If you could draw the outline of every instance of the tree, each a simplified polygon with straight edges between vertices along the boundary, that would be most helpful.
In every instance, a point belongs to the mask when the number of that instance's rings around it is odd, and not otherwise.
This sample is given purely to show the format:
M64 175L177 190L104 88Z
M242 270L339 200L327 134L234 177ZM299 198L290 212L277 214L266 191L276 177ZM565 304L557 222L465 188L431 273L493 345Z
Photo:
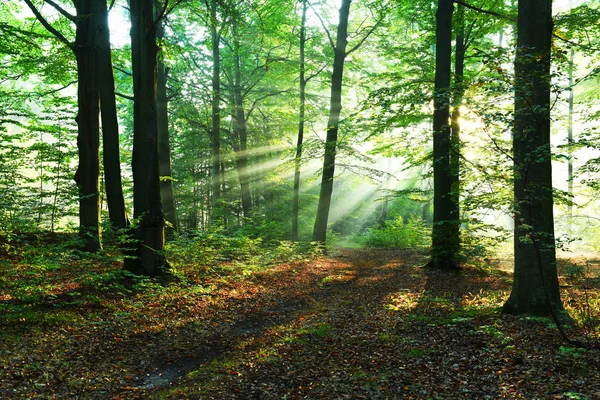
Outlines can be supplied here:
M300 192L300 177L301 169L302 149L304 137L306 98L306 89L307 81L305 68L306 66L305 60L306 32L306 16L308 8L308 0L301 0L302 10L299 43L300 66L299 64L299 100L300 98L298 129L296 149L294 164L294 177L292 205L292 228L291 237L292 241L298 241L299 202Z
M125 204L121 176L118 123L115 92L115 87L111 54L110 35L108 27L108 13L106 0L92 0L91 13L92 27L95 31L95 41L93 45L93 53L96 75L95 79L99 89L101 112L103 148L103 160L105 187L110 218L113 229L118 230L129 228L129 221Z
M130 0L131 26L132 66L134 96L134 121L132 166L134 190L134 217L137 223L134 228L135 248L130 258L126 258L126 268L134 273L152 276L162 275L169 271L164 253L165 235L165 219L162 210L158 154L158 135L156 101L158 51L157 38L157 25L163 15L156 16L154 2L143 0Z
M430 265L437 268L451 268L456 267L456 256L459 248L458 215L458 200L454 191L458 181L453 175L451 164L450 106L451 88L451 53L453 0L439 0L436 18L436 61L433 124L433 142L434 200L432 242L432 249Z
M221 80L220 76L221 70L220 58L221 30L218 24L217 1L210 2L206 1L206 5L209 10L212 56L212 77L211 82L212 86L211 107L211 130L210 134L211 146L211 176L212 198L212 210L218 212L222 209L221 200L221 193L222 177L220 172L221 164L220 134L221 126Z
M74 53L77 64L78 90L78 113L76 119L78 127L78 135L77 142L79 153L79 165L74 178L79 188L80 201L79 211L80 235L84 241L83 250L90 252L95 252L101 248L100 235L100 202L99 173L100 169L99 152L99 94L95 80L93 52L93 36L96 32L91 25L91 2L83 1L73 1L76 11L76 16L70 14L53 1L49 2L58 12L76 25L75 40L73 44L46 20L30 0L25 0L27 5L42 25L60 41L69 47Z
M77 15L72 15L52 0L48 2L59 14L76 25L75 41L72 43L46 20L30 0L26 0L27 5L44 27L64 44L71 49L75 56L77 64L78 90L78 113L76 119L78 127L78 136L77 140L79 160L79 165L74 178L79 188L80 204L79 216L80 222L80 234L84 240L84 250L92 252L101 249L100 234L100 188L99 183L100 162L99 155L100 105L102 109L102 122L105 178L109 212L113 227L117 229L125 228L129 225L122 191L119 152L118 128L108 22L107 0L73 1Z
M333 190L338 136L342 106L342 95L344 64L347 57L361 46L364 42L375 30L380 20L369 28L363 28L366 32L353 47L347 50L349 17L352 0L342 0L339 12L339 19L335 44L328 30L327 34L334 53L333 67L330 90L330 104L326 138L319 200L313 232L313 241L325 243L327 232L327 227Z
M567 317L561 301L557 274L554 231L550 131L550 69L553 21L552 23L552 0L518 0L517 43L515 62L515 110L513 135L514 185L514 281L510 296L503 308L504 312L515 314L529 313L540 315L552 315L562 319Z
M173 185L170 140L169 134L168 103L167 87L168 69L165 65L164 52L158 57L157 70L157 98L156 102L157 122L158 160L159 165L160 187L161 198L164 209L164 216L169 225L169 231L177 231L178 227L176 215L175 201L173 191ZM157 24L157 40L162 42L164 38L164 22Z

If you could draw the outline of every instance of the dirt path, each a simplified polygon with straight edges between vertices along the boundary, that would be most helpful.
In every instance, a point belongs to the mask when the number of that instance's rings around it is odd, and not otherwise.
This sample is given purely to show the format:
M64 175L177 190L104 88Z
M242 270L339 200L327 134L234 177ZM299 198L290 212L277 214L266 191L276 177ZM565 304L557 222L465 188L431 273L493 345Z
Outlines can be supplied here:
M189 279L193 282L214 286L212 292L165 290L151 301L131 297L115 299L115 310L101 312L109 322L90 327L90 323L64 328L65 332L45 332L47 342L32 344L34 332L20 343L52 356L57 364L69 361L63 375L49 379L47 385L31 389L32 382L42 375L22 375L1 386L10 390L8 397L83 398L300 399L371 399L600 398L599 357L594 353L564 347L549 321L534 321L498 314L498 308L507 296L510 279L505 274L487 275L468 269L460 274L422 269L425 258L415 251L343 250L333 257L282 265L241 278ZM5 372L15 373L10 363Z
M330 259L323 258L312 263L283 267L254 277L251 283L265 289L242 303L240 319L232 322L219 346L222 350L185 377L165 387L145 393L160 398L318 399L349 398L353 399L506 398L574 398L569 396L600 398L597 378L598 362L588 354L560 351L560 339L547 323L530 322L497 313L497 307L503 302L510 282L505 276L487 276L470 272L456 274L422 269L424 258L417 253L404 251L347 250Z

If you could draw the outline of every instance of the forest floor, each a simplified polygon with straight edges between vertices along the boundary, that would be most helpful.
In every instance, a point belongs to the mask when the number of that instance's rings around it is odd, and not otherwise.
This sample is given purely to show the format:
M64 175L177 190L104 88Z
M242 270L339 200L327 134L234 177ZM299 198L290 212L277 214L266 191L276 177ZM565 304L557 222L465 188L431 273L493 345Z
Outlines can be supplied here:
M467 267L459 273L420 268L427 260L422 252L406 250L340 249L335 256L284 263L261 269L212 274L198 268L185 268L179 281L165 284L120 272L121 263L83 258L39 266L36 259L15 255L0 258L0 398L177 399L561 399L600 399L600 359L598 351L568 346L550 320L506 315L498 312L510 290L511 275L498 270ZM598 281L574 273L576 263L561 267L561 283L565 288L563 298L571 314L590 316L599 299ZM567 333L581 337L581 329L569 328Z

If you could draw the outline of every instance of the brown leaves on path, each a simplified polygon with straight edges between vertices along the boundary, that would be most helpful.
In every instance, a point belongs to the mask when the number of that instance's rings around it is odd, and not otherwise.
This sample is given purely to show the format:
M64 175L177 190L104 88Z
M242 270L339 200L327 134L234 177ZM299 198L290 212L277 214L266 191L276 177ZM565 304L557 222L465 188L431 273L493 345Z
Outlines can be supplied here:
M510 277L503 273L485 274L470 268L458 273L419 268L426 259L416 251L343 250L335 257L285 264L243 277L199 277L190 268L188 283L102 297L94 307L79 306L69 311L70 320L41 324L22 324L4 329L0 369L0 391L8 397L81 398L310 399L371 399L600 398L599 361L595 352L565 347L549 321L512 317L497 312L510 290Z

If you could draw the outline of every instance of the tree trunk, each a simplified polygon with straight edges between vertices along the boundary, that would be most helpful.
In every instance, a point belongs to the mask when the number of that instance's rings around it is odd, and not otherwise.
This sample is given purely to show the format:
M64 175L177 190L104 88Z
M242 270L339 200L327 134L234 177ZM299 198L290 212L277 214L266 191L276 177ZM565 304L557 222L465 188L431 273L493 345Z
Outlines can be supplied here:
M300 97L299 118L297 142L294 170L294 180L292 206L292 226L291 241L298 241L299 205L300 181L301 166L303 139L304 134L305 118L306 89L307 81L305 77L305 55L306 33L306 17L308 6L308 0L302 0L302 15L300 33L300 72L299 81Z
M160 183L160 191L164 215L168 225L167 232L172 233L178 230L173 189L173 185L170 142L169 133L168 108L168 99L166 91L167 85L167 72L164 62L163 57L159 57L157 67L157 97L156 104L157 118L158 156ZM164 37L164 29L162 23L157 23L157 38L160 42Z
M142 0L130 0L132 51L132 65L134 89L134 131L132 164L134 191L134 218L138 221L135 229L136 249L134 258L127 259L126 268L135 273L152 276L161 275L167 272L168 266L164 257L165 223L161 202L158 158L156 96L157 62L158 47L156 41L156 25L153 2Z
M568 318L561 301L557 276L554 235L550 131L550 64L552 29L551 0L519 0L517 29L518 33L515 63L515 113L513 138L515 222L514 243L515 262L513 287L509 298L502 311L513 314L529 313L539 315L552 315L564 320Z
M347 44L349 12L352 0L343 0L339 12L339 21L337 29L337 34L334 52L334 61L331 85L331 93L330 108L327 129L322 177L318 207L313 233L313 241L325 243L327 232L327 227L331 201L332 196L338 133L341 110L341 95L343 80L343 72L345 60L347 55L346 50Z
M212 70L212 87L211 110L212 123L210 141L211 139L211 171L212 207L211 215L215 214L213 218L215 221L221 219L219 215L223 213L221 201L221 186L222 182L220 170L221 161L220 150L220 134L221 126L220 103L221 92L220 83L220 34L217 28L217 4L214 0L211 5L211 23L212 57L213 61Z
M436 268L457 268L456 259L459 243L457 232L456 202L452 202L452 186L453 180L450 162L451 145L449 120L450 116L451 56L451 44L453 4L451 0L438 0L436 39L436 62L433 124L433 142L434 200L432 242L432 249L430 265Z
M465 92L464 83L465 41L464 8L460 3L457 7L456 20L457 31L455 45L455 54L454 85L452 97L453 106L451 115L450 152L451 194L450 199L452 211L452 219L449 225L450 235L455 238L457 252L460 244L460 162L461 150L460 135L461 127L460 125L461 113L460 109Z
M96 77L100 98L103 141L103 155L105 187L110 220L113 229L117 231L129 227L129 222L125 205L121 177L118 121L115 96L115 88L111 56L110 37L107 6L106 0L92 0L92 23L95 30L94 54L97 78Z
M247 135L247 128L246 119L243 102L241 75L240 55L239 52L240 46L238 34L235 22L233 24L234 46L235 53L234 56L235 79L234 86L234 113L233 117L234 121L235 140L237 140L237 145L234 149L235 153L236 167L238 174L240 185L243 217L246 219L250 217L251 209L251 197L248 164Z
M574 79L573 75L574 63L574 56L575 54L574 49L571 49L568 67L569 89L568 112L568 119L567 124L568 136L567 140L568 144L568 156L569 154L568 163L568 186L569 202L567 206L567 231L570 236L572 233L573 209L573 205L572 203L574 194L573 187L573 181L574 177L573 172L573 128L574 106Z
M100 224L99 167L100 163L99 150L99 95L97 86L95 81L96 67L93 56L93 47L95 31L91 27L91 6L89 2L81 1L74 1L77 13L76 38L73 48L77 62L78 82L78 114L76 118L78 129L77 141L79 157L79 164L75 177L79 190L79 202L80 234L84 242L84 251L95 252L101 249L100 234Z

